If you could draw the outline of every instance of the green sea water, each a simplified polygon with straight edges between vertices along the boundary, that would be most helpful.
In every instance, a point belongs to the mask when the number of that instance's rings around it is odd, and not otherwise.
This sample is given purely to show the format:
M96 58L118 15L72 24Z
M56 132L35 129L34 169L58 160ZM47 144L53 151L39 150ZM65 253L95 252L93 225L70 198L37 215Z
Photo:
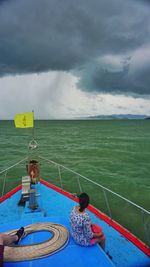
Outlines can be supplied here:
M46 121L35 121L35 138L39 145L38 153L43 156L67 167L95 181L121 195L148 210L150 201L150 120L86 120ZM32 129L15 129L13 121L1 121L0 130L0 169L3 170L20 159L25 157L28 151L27 147L29 142L32 138ZM96 197L97 201L102 202L96 191L91 189L90 193L93 199ZM114 214L116 214L116 208L118 204L111 197L110 201L114 203ZM48 179L51 173L49 169L44 178ZM87 191L89 190L88 185L82 184ZM77 190L73 187L72 192Z

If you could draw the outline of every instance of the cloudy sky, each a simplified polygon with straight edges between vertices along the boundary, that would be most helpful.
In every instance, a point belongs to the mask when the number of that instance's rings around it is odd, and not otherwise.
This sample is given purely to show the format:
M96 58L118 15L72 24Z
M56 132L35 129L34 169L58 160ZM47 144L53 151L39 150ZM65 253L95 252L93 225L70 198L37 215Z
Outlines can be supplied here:
M145 0L62 0L0 0L0 117L3 119L9 119L13 118L15 114L34 110L36 118L44 119L75 118L91 115L106 114L121 114L126 113L150 115L150 2Z

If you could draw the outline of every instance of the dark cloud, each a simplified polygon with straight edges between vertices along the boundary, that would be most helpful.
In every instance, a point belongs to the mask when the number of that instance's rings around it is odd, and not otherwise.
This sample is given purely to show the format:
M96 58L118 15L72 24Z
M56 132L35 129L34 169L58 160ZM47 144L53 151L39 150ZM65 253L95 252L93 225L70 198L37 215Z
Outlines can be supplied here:
M120 64L120 70L116 70L116 64L104 63L104 61L100 62L95 62L88 65L80 71L80 75L79 86L85 90L98 92L97 91L105 93L122 94L126 95L131 94L135 97L141 96L145 97L146 95L150 95L150 59L148 63L137 68L136 69L132 61L132 58L128 58Z
M137 1L141 3L142 5L144 3L150 5L150 1L148 0L134 0L132 1Z
M96 60L104 56L111 55L122 58L130 56L141 47L148 45L150 38L150 20L149 11L146 5L138 1L122 0L117 0L113 1L109 0L47 0L12 0L2 0L0 6L0 75L42 72L50 70L61 70L65 71L76 70L79 74L81 79L80 84L85 90L94 90L108 92L134 92L138 94L149 94L148 84L149 82L148 74L149 64L143 66L131 75L130 73L131 65L126 66L126 64L122 63L122 68L117 71L110 68L108 63L104 69ZM93 70L93 71L88 70L90 65ZM90 79L87 75L91 75Z

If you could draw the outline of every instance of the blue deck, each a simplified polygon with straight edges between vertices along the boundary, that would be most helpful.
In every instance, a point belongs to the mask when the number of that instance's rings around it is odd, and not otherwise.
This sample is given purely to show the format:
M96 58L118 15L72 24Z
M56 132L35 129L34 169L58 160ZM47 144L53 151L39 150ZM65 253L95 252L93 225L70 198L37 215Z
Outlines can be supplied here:
M93 214L89 212L93 222L97 223L101 225L106 236L106 250L108 250L113 258L111 262L98 245L91 247L83 247L76 244L71 237L68 245L64 249L57 253L45 258L26 262L5 263L3 267L19 266L17 267L28 266L53 266L57 267L62 266L68 267L72 266L83 267L91 267L100 266L107 267L111 266L126 267L146 267L150 266L150 259L130 242L123 237L115 230L102 221ZM14 229L36 222L43 222L43 221L62 224L69 229L69 215L72 208L75 204L74 201L41 184L38 185L38 190L40 194L39 199L40 206L42 210L38 212L28 212L28 208L18 207L17 204L21 195L20 191L5 201L1 204L0 213L1 232L4 231ZM34 242L41 241L41 233L37 233L25 238L23 242L30 244Z
M19 267L46 266L54 266L58 267L63 266L76 266L81 267L88 266L86 267L97 266L111 267L113 266L109 259L107 259L103 251L97 246L91 247L87 247L89 248L79 246L75 244L72 238L70 238L69 242L65 248L64 248L60 251L54 254L44 258L31 261L17 262L12 263L12 262L4 264L4 267L8 267L12 266ZM62 219L56 218L52 218L46 217L48 218L40 218L18 221L15 223L8 224L3 227L2 226L2 230L11 229L16 229L16 225L18 227L23 224L26 225L37 222L44 222L42 221L60 223L64 225L68 228L69 228L68 221L61 218ZM31 244L40 242L48 239L50 233L44 232L44 237L41 237L42 232L38 232L35 234L31 234L25 238L22 242L22 244Z

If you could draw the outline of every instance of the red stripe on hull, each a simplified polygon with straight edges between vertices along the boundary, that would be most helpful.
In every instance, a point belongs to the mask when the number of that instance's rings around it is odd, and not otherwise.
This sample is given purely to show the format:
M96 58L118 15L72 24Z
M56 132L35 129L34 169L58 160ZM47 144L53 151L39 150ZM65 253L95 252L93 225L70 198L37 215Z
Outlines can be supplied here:
M0 198L0 203L1 203L7 199L20 190L21 190L22 186L23 185L20 185L18 186L12 190L7 193L7 194Z
M89 210L93 213L99 218L104 221L109 225L119 232L120 233L142 251L148 256L150 257L150 250L146 245L130 232L126 229L113 220L103 213L101 212L97 209L91 205L89 205L88 210ZM52 184L51 184L44 180L40 180L42 184L43 184L52 189L58 192L75 201L76 202L78 202L78 199L70 194L69 192L65 191L62 189Z

